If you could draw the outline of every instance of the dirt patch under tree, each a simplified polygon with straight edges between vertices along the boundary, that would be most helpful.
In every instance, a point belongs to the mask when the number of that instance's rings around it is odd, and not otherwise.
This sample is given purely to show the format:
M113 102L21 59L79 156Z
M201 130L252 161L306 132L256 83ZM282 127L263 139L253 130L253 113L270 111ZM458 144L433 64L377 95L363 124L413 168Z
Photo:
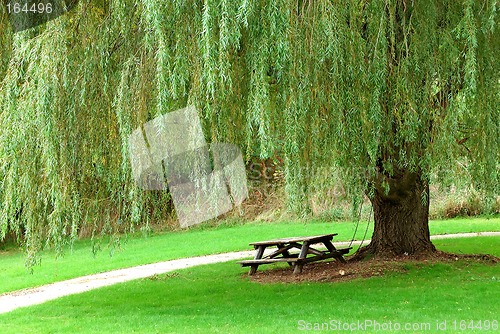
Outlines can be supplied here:
M468 255L447 253L438 251L430 255L422 256L403 256L387 259L378 259L361 260L351 259L345 264L333 260L311 263L305 265L301 274L294 275L292 269L288 267L272 268L268 266L261 266L255 274L251 276L251 281L262 283L290 283L313 282L341 282L361 278L367 278L377 276L381 276L387 273L400 272L407 272L411 266L424 266L437 263L449 263L461 260L492 265L496 265L500 262L500 258L490 255Z

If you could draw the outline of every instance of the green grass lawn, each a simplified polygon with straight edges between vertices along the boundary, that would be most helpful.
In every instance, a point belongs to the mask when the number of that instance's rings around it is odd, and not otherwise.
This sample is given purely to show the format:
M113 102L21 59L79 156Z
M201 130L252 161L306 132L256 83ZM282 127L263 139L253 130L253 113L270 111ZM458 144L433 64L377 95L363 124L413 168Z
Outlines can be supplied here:
M138 265L186 257L242 250L250 250L249 242L289 236L323 234L335 232L339 234L333 241L346 241L352 238L355 228L355 223L349 222L315 222L305 223L292 222L288 223L249 223L242 225L221 224L220 226L208 228L202 225L186 231L156 234L147 237L136 235L123 240L120 247L111 249L103 245L103 250L94 255L89 240L77 241L72 250L68 249L63 257L56 258L53 252L45 252L42 256L42 262L40 266L35 266L33 274L29 274L24 264L24 254L17 250L0 251L0 293L32 287L85 275ZM484 218L473 218L430 221L431 234L438 234L464 232L495 231L500 231L500 217L490 219ZM362 239L366 226L366 222L361 222L358 228L356 239ZM371 236L372 227L368 229L367 238ZM487 248L482 252L488 252Z
M409 265L407 272L391 273L384 276L338 283L264 284L251 282L246 275L247 270L232 262L196 267L158 276L153 279L143 279L66 297L40 305L17 310L0 316L0 333L192 333L283 333L304 332L307 326L321 325L336 326L357 324L372 325L364 328L366 333L372 333L380 326L410 325L415 327L410 333L436 333L438 324L443 328L445 320L448 333L469 333L475 331L467 328L473 319L475 327L497 324L500 319L500 297L498 265L481 264L474 261L459 260L455 262L424 265ZM435 242L438 248L449 252L484 253L487 248L489 253L500 256L500 237L482 237L477 238L440 240ZM460 331L460 326L466 326L465 331Z

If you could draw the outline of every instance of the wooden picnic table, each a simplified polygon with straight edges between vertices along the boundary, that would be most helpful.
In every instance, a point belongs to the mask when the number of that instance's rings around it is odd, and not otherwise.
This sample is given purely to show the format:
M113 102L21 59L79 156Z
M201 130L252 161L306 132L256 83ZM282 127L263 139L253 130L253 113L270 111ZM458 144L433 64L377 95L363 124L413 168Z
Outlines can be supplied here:
M327 234L323 235L299 237L294 237L263 241L249 243L257 250L253 260L246 260L238 262L244 267L251 266L249 275L253 275L256 272L259 265L280 262L286 262L294 268L294 274L301 273L304 264L330 258L334 258L344 263L346 262L343 255L347 254L352 247L341 249L336 249L332 242L333 237L338 234ZM276 246L278 249L264 257L263 256L266 248ZM323 244L327 250L321 250L312 247L312 245ZM299 253L295 254L288 252L293 249L300 249Z

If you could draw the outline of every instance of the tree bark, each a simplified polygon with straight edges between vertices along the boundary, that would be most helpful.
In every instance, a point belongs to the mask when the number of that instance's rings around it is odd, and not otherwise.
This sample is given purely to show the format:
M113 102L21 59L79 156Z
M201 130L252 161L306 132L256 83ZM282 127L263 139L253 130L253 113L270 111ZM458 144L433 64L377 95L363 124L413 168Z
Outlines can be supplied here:
M393 177L379 174L375 183L375 194L371 200L373 207L375 225L371 243L359 254L363 256L370 254L380 257L392 257L400 255L410 255L435 252L436 250L430 239L430 235L428 223L429 209L429 189L428 182L422 179L420 172L413 172L404 171ZM385 191L382 185L384 180L389 186L389 192Z

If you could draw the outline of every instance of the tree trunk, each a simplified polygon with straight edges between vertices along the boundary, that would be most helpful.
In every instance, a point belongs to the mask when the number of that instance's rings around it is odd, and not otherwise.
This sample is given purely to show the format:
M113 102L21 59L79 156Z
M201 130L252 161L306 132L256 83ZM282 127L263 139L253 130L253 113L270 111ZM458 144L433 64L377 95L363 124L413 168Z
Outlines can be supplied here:
M361 252L361 256L372 254L378 257L391 257L401 255L411 255L425 253L432 253L436 250L430 239L428 222L429 208L429 190L428 181L422 180L420 172L413 173L404 171L391 178L380 174L375 183L375 195L371 200L373 207L375 225L371 243ZM389 186L389 192L384 191L382 184L383 179Z

